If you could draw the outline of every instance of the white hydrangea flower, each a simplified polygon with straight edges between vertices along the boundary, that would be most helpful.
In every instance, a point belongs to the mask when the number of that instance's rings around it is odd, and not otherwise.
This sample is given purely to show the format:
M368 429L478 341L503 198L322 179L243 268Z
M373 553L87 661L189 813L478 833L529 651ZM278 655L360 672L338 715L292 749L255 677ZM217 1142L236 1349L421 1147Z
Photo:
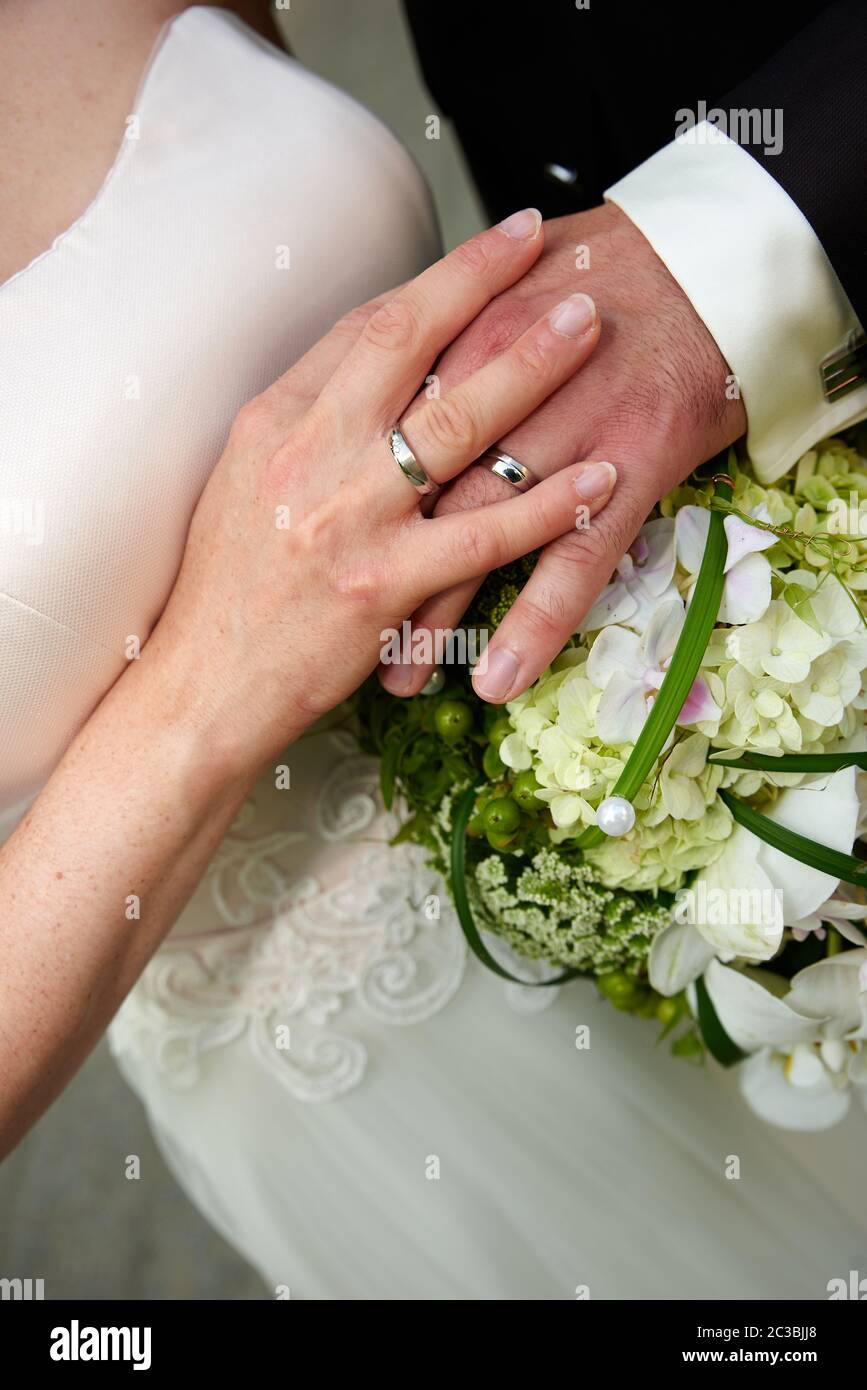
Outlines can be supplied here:
M831 638L818 632L795 614L784 600L773 600L762 618L730 630L725 644L728 654L754 676L769 675L788 684L806 681L813 660L828 650L831 644Z
M838 725L843 718L846 707L858 696L861 689L861 671L846 661L843 647L827 652L813 661L808 677L792 687L792 698L796 706L805 717L826 728Z

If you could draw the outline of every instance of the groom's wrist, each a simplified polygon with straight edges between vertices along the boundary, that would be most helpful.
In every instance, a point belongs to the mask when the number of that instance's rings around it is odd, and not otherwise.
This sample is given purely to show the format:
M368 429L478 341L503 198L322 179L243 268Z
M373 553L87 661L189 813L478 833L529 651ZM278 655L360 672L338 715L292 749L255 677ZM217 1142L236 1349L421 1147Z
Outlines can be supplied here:
M684 290L731 366L731 391L741 394L749 412L749 450L759 476L769 482L783 473L815 440L844 428L867 411L867 386L833 403L823 395L820 365L861 326L817 237L793 200L765 169L734 141L714 129L712 139L697 126L688 139L675 140L605 192L607 196L638 226Z

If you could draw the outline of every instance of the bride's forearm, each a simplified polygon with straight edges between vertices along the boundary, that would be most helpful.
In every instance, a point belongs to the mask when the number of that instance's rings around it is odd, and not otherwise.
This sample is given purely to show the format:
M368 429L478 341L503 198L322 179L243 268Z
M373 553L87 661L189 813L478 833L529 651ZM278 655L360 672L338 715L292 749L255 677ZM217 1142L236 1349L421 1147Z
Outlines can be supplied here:
M0 1155L10 1149L74 1074L188 899L259 772L214 737L223 716L193 697L192 673L155 659L149 645L112 689L82 729L22 823L0 851Z

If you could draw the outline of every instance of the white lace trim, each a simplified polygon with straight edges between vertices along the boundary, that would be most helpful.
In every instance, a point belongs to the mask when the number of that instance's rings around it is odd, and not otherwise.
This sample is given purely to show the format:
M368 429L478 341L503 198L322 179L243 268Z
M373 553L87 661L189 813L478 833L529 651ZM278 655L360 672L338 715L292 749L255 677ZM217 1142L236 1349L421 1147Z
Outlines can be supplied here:
M466 944L441 880L424 865L425 854L416 847L387 845L388 828L376 799L376 765L355 752L353 739L331 734L330 742L345 754L326 777L316 798L313 832L295 827L258 833L256 803L248 801L208 870L203 886L211 895L205 931L169 937L150 963L110 1027L110 1044L119 1061L149 1067L176 1088L192 1087L200 1080L205 1055L244 1037L257 1060L296 1100L331 1100L357 1085L366 1070L367 1050L362 1040L338 1025L338 1015L362 1034L364 1017L397 1027L417 1023L440 1011L460 986L466 963ZM328 892L311 875L294 874L284 861L308 841L340 843L363 840L376 831L369 848L360 847L345 878Z

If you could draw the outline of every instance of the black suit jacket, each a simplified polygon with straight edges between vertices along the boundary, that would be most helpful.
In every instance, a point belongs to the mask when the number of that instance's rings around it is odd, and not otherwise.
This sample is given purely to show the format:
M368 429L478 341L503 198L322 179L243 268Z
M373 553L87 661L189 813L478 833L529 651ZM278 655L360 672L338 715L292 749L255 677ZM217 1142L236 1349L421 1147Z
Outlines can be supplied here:
M590 0L589 10L577 10L573 0L404 0L425 78L441 109L453 119L492 221L519 207L536 204L548 218L600 203L604 189L675 137L677 110L699 107L782 109L782 151L768 155L760 145L743 146L783 187L811 223L863 323L867 323L867 0L774 4L758 0L724 0L717 8L697 3L639 4L616 0Z

